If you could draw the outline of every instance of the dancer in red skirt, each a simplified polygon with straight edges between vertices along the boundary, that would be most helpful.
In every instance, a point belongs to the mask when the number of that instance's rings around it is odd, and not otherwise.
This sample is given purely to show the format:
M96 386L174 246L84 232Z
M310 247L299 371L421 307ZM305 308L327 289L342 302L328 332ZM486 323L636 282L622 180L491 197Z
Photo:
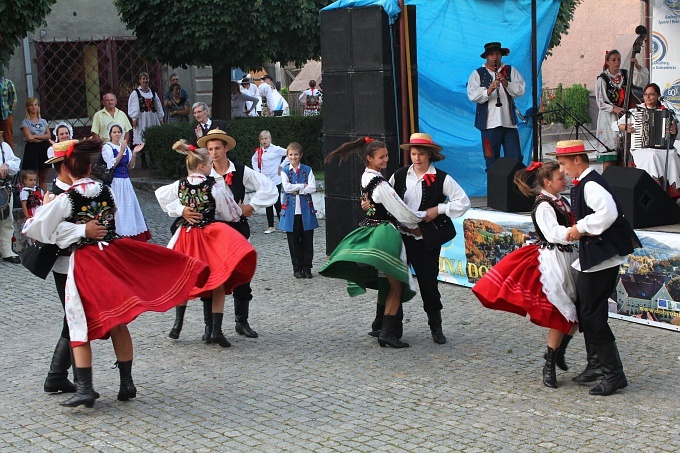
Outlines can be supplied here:
M572 242L566 240L567 229L573 224L573 216L569 204L560 194L566 187L566 181L556 162L534 163L515 174L515 183L521 192L528 196L532 193L537 193L536 201L531 214L533 223L540 242L522 247L509 254L498 263L471 289L486 308L506 311L524 316L529 315L532 322L540 326L549 328L546 360L543 370L543 383L548 387L557 388L555 365L564 370L568 369L564 359L565 349L578 327L576 309L575 272L571 265L579 255ZM526 181L535 174L535 188L531 188Z
M102 142L98 139L88 139L77 143L72 143L66 153L63 164L73 183L67 191L58 196L45 199L44 204L25 231L26 235L42 242L56 244L61 248L76 249L70 258L65 294L65 309L76 368L76 394L61 405L72 407L83 405L91 408L99 395L92 387L92 354L90 344L91 340L112 338L120 375L120 388L117 400L124 401L136 397L136 388L131 376L133 353L132 339L126 325L142 313L148 311L162 312L182 303L187 299L192 288L203 285L209 276L209 270L206 264L188 256L159 246L117 236L115 232L115 202L111 189L90 179L90 156L101 152Z
M181 140L173 144L173 149L186 156L188 176L169 185L157 189L156 196L163 210L173 216L182 217L185 209L191 209L198 214L197 220L191 221L181 218L179 225L167 247L196 258L208 264L212 274L206 283L193 289L190 294L190 298L201 297L212 297L212 332L205 342L218 344L223 347L231 346L221 330L226 293L231 294L234 288L251 281L255 271L257 258L255 250L246 238L224 222L238 222L243 212L230 194L210 176L212 167L212 159L207 149L194 147ZM168 336L176 340L181 332L186 304L177 307L177 320Z

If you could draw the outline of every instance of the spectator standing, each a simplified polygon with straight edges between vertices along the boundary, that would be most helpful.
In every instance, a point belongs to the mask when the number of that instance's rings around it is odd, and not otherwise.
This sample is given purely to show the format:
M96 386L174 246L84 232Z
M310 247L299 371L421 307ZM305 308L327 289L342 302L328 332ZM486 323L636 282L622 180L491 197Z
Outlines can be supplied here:
M102 95L102 103L105 107L101 110L95 113L92 119L92 135L99 138L104 142L110 141L108 134L108 128L111 123L118 123L124 128L125 140L129 143L132 138L130 133L132 126L126 114L117 108L117 98L114 93L109 92Z
M280 220L281 208L280 196L282 187L282 182L280 174L282 168L290 163L286 157L287 152L285 148L272 144L272 138L269 131L264 130L259 134L260 147L256 149L251 159L252 167L255 171L260 173L272 181L277 188L278 192L276 203L272 206L266 207L266 212L268 227L263 233L268 234L275 232L274 223L274 209L276 209L277 216Z
M262 82L258 88L261 97L266 98L267 106L270 112L270 116L278 117L283 116L289 116L289 105L281 95L273 84L272 78L266 74L261 78Z
M260 97L251 96L240 91L240 87L238 81L232 81L230 86L231 90L231 118L240 117L247 117L255 110L255 106L260 102ZM251 104L250 108L247 107L247 103Z
M180 97L187 99L188 102L189 96L187 91L181 87L179 76L177 73L172 73L169 79L169 88L165 95L165 101L171 100L172 96L172 85L176 84L180 86Z
M242 93L255 97L260 98L259 94L258 87L252 83L252 77L248 73L242 80L240 89ZM253 102L246 102L246 109L250 110L249 117L250 116L253 117L261 116L262 108L262 103L258 102L256 105L255 110L251 110Z
M41 118L38 99L34 97L29 97L26 102L26 117L21 124L21 129L24 135L26 142L22 164L22 170L33 170L39 173L39 186L45 192L47 188L47 177L51 165L44 163L48 158L47 151L50 146L50 141L51 133L47 121Z
M13 135L13 112L16 106L17 99L15 87L12 81L6 78L2 75L0 78L0 108L1 112L0 119L0 128L3 132L3 136L4 142L8 144L14 150Z
M320 90L316 88L316 80L309 80L309 88L302 92L299 97L300 102L305 105L304 116L316 116L320 114L320 108L323 102L322 98L322 94Z
M2 251L2 260L8 262L15 264L20 264L20 258L12 251L12 240L14 232L13 221L13 197L10 189L12 176L19 171L21 160L13 154L12 149L4 140L2 134L0 134L0 152L1 156L0 165L0 190L7 192L8 204L4 209L0 207L0 247Z
M182 89L180 85L175 83L170 86L171 97L165 101L165 109L167 116L167 123L178 123L189 122L190 105L188 99L181 96Z
M132 120L133 132L133 145L143 144L143 133L146 128L163 124L164 113L162 105L157 93L149 87L149 74L143 71L139 76L139 85L130 95L128 103L128 114ZM144 152L141 152L142 168L148 168Z
M196 127L190 132L188 142L196 147L197 143L197 140L207 134L209 130L219 129L226 132L226 123L224 120L214 119L210 119L210 110L207 104L203 102L197 102L193 104L192 109L193 116L197 123Z

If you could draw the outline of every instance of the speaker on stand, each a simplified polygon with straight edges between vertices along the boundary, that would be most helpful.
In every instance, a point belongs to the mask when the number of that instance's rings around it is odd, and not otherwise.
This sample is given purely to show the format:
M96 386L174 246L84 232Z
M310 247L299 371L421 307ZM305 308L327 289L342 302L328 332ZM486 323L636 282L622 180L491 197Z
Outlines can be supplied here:
M513 181L515 173L520 170L526 167L520 160L507 157L500 157L487 172L487 206L500 211L509 212L527 212L532 210L535 201L535 197L527 197L521 193ZM528 182L531 186L533 183L533 177Z

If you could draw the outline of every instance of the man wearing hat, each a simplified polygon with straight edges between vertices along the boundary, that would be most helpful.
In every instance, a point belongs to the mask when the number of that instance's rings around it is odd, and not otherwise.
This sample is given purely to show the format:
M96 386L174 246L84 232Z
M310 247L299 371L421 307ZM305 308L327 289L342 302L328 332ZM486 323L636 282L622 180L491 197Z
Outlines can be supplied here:
M289 116L289 106L286 100L281 95L273 84L272 77L266 74L261 78L262 82L258 88L260 96L266 99L267 106L270 112L271 116L277 117L284 116Z
M252 77L250 74L246 74L241 81L241 92L247 95L259 98L259 94L258 87L252 83ZM262 111L261 102L258 102L254 110L250 110L252 107L253 102L247 101L246 104L246 109L250 111L249 116L254 117L260 116Z
M433 142L429 134L413 133L408 143L404 144L400 148L409 150L412 166L398 168L389 181L396 192L413 211L427 211L424 221L416 225L401 225L401 230L408 261L414 268L419 285L424 310L427 315L433 341L438 344L444 344L447 340L442 331L441 298L438 288L439 260L442 245L453 239L456 233L451 218L461 217L471 206L469 198L457 182L445 172L434 167L433 163L444 159L442 147ZM385 307L378 305L376 318L377 324L381 324L381 309ZM403 319L403 311L400 307L397 317ZM380 325L373 325L374 330L380 330Z
M501 145L505 156L518 159L522 158L518 131L514 98L522 96L525 91L525 83L520 73L513 67L503 64L501 58L509 54L510 50L502 47L500 42L492 42L484 44L484 51L480 56L486 60L485 64L471 73L467 85L467 93L469 100L477 104L476 108L475 127L481 131L482 145L487 171L500 156Z
M213 160L213 167L210 175L231 194L242 210L242 216L239 222L227 223L247 238L250 238L250 229L247 218L251 216L255 209L271 206L277 201L279 195L276 186L265 176L242 164L232 162L227 156L227 152L236 146L235 140L220 129L209 130L206 135L198 139L198 146L208 150ZM252 290L249 282L234 289L235 332L250 338L255 338L259 335L248 325L249 307L252 296ZM204 306L204 320L206 324L204 340L214 327L215 318L212 314L212 298L202 298ZM172 212L182 213L183 217L191 223L195 223L199 214L192 212L190 208L183 209L180 202L176 200L176 205L168 208ZM248 204L244 204L245 192L252 192L252 196ZM231 344L225 339L221 346L227 347ZM221 325L221 316L217 321Z
M1 196L8 201L4 208L0 207L0 247L2 251L2 257L3 261L15 264L20 264L20 258L16 255L12 249L12 239L14 234L13 217L13 198L12 177L19 171L21 160L13 154L12 148L5 142L0 129L0 190L4 192Z
M588 360L587 368L572 380L579 382L590 382L601 378L600 382L590 390L590 394L606 396L626 387L627 383L613 333L608 324L608 299L615 289L620 266L635 249L641 247L641 243L629 223L623 216L620 206L604 178L589 165L589 157L581 139L557 142L556 152L546 154L556 156L562 171L574 179L571 197L571 203L576 222L567 232L567 240L579 240L579 256L572 266L578 270L576 285L579 326L584 335Z

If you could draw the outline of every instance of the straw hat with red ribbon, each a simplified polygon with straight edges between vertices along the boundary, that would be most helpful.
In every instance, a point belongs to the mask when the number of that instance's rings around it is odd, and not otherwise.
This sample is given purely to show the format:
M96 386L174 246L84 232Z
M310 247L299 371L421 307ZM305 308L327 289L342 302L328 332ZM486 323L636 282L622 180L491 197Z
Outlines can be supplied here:
M409 142L404 144L400 145L400 149L410 149L410 147L415 146L428 152L430 156L430 162L442 161L446 157L441 152L443 147L433 142L431 135L423 133L413 133L410 137Z
M79 142L79 140L68 140L60 142L53 144L54 156L47 160L44 164L51 164L63 161L65 157L69 156L73 151L73 146Z
M591 153L595 150L586 150L583 140L566 140L557 142L556 147L556 151L553 153L546 153L546 155L555 156L569 156L582 154L587 153Z

